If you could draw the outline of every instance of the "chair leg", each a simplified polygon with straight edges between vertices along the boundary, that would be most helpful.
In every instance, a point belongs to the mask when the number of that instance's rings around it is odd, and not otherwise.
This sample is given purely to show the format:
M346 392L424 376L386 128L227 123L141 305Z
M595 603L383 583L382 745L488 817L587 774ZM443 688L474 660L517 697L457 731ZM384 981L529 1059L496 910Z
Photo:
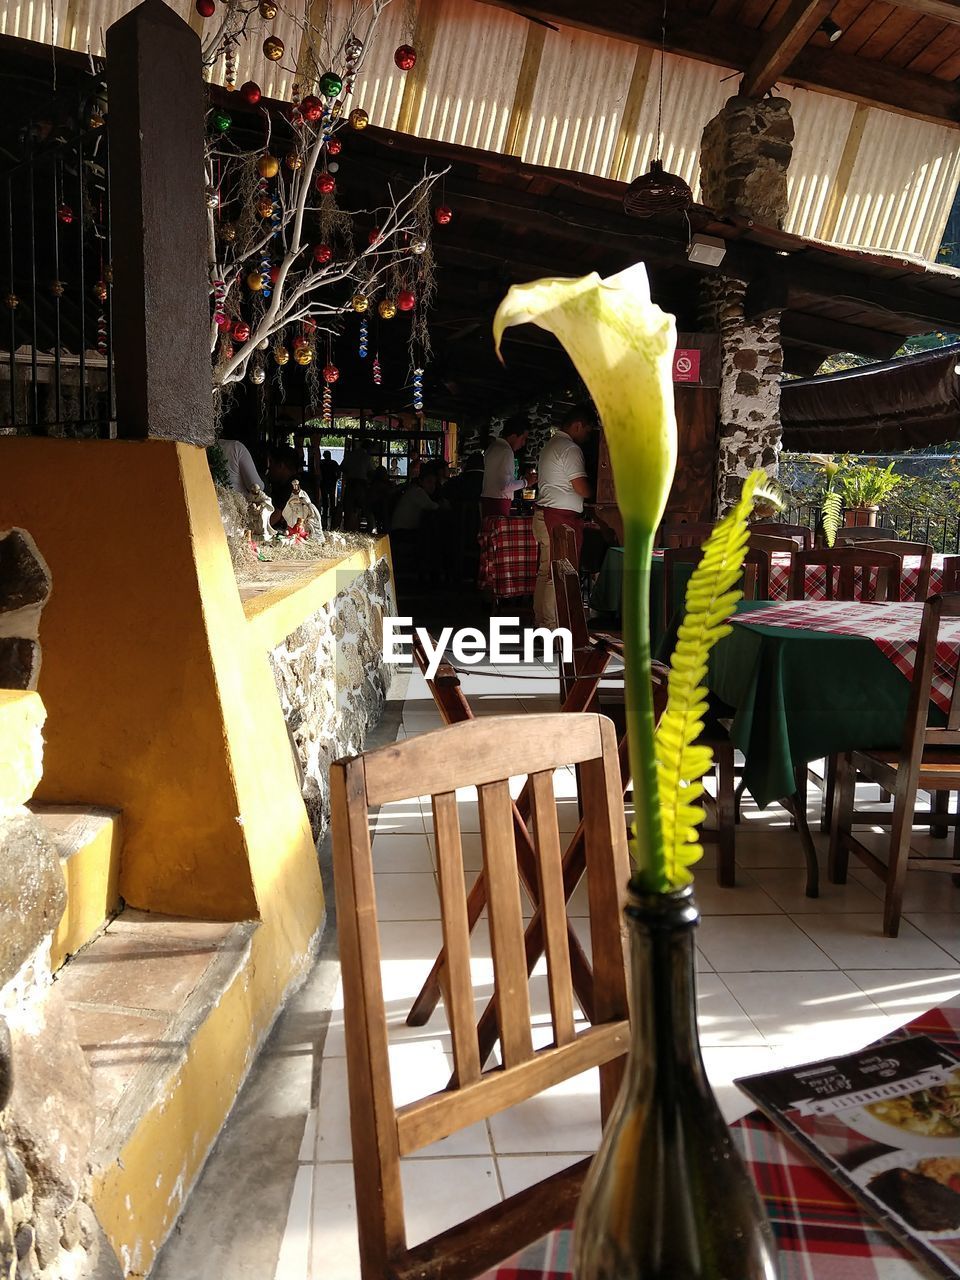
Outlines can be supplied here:
M718 837L717 883L725 887L735 887L735 794L734 751L730 743L715 746L717 769L717 815Z
M932 815L949 814L950 791L938 791L933 793L931 811ZM932 821L929 830L931 836L937 838L946 838L949 832L949 826Z
M734 795L735 812L734 817L737 824L741 823L741 812L742 798L746 789L745 779L742 777L736 787Z
M849 752L837 757L835 792L832 809L831 834L828 858L828 872L831 883L846 884L849 858L849 851L846 841L851 834L852 828L856 773Z
M831 831L832 817L836 786L837 756L834 754L827 757L825 763L820 829L822 834L827 834Z
M897 937L899 929L912 830L916 793L915 788L912 793L896 795L888 858L884 910L883 932L886 937Z

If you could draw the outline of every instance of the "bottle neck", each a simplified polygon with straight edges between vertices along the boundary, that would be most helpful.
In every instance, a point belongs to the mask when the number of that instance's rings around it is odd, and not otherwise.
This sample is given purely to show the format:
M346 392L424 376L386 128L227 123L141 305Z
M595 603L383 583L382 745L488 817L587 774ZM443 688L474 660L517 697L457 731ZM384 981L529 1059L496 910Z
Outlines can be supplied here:
M631 959L634 1026L630 1064L632 1074L665 1098L672 1093L675 1084L702 1083L706 1088L706 1076L699 1044L696 999L696 951L693 933L700 918L689 888L668 894L632 895L625 912L631 927Z

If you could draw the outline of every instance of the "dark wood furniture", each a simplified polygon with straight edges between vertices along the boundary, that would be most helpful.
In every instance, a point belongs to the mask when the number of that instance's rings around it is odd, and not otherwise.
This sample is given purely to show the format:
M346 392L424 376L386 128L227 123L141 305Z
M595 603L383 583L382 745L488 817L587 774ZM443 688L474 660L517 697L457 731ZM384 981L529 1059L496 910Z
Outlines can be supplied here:
M837 792L831 829L829 872L832 882L845 883L850 852L885 882L883 931L886 936L896 937L899 929L907 868L953 873L960 872L960 816L938 813L938 823L955 827L954 858L912 857L911 840L918 789L937 794L960 791L960 682L955 683L945 728L928 727L931 684L941 617L960 618L960 594L954 593L942 597L936 596L925 602L903 738L899 748L891 751L864 750L845 753L838 759ZM855 785L858 778L875 782L893 797L893 812L855 810ZM854 823L890 826L890 838L886 863L852 834Z
M342 975L351 1126L362 1275L365 1280L465 1280L572 1217L589 1158L416 1246L407 1246L400 1159L595 1066L600 1068L601 1117L608 1118L621 1081L629 1031L620 901L629 871L616 738L610 721L593 713L563 716L563 733L557 733L557 715L494 717L453 725L333 764L331 777L334 872ZM392 1094L369 817L370 808L429 793L432 797L440 905L446 953L444 995L456 1069L446 1089L397 1108ZM594 997L589 1028L576 1032L566 902L568 895L552 779L555 768L578 764L584 783L583 859L588 884ZM494 976L493 1000L502 1064L488 1071L475 1015L467 906L456 789L477 786ZM509 778L525 773L531 798L532 848L541 897L534 918L524 929ZM527 956L533 931L539 930L546 955L553 1042L539 1051L533 1048Z
M814 544L814 533L809 527L800 525L768 521L762 521L749 524L750 532L790 539L800 545L801 549L812 549Z
M806 569L811 566L822 566L825 571L825 598L829 600L899 601L901 592L902 558L897 554L858 547L835 547L801 551L794 556L790 585L790 600L806 599Z
M924 601L929 593L932 567L933 549L932 545L927 543L909 542L896 539L880 539L876 540L862 540L856 545L863 550L868 549L888 552L900 556L915 556L920 558L921 563L915 596L916 601Z

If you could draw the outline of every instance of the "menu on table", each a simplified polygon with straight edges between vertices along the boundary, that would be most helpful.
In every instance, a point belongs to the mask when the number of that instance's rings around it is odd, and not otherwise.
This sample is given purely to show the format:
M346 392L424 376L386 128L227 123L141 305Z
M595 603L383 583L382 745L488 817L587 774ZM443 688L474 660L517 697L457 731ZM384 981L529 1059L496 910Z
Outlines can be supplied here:
M899 1241L925 1262L936 1276L960 1276L960 1059L928 1036L915 1036L883 1043L858 1052L738 1080L738 1086Z

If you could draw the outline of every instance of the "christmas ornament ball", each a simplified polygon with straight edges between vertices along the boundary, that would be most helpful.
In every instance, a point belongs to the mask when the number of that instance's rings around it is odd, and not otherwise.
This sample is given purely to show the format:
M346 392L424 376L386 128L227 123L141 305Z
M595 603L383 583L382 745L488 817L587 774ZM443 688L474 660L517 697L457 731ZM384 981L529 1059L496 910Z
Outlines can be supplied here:
M232 335L239 343L244 343L250 338L250 326L248 322L241 320L237 320L232 327Z
M415 305L415 296L412 290L403 289L399 291L397 295L396 301L398 309L402 311L409 311L413 309Z
M302 366L307 366L312 362L313 356L313 350L308 346L298 348L293 355L297 363Z
M368 235L368 242L370 246L375 246L381 241L381 231L379 227L373 227Z
M282 344L277 344L274 348L273 354L275 362L281 367L287 364L289 360L289 350Z
M220 201L219 193L214 190L208 190L206 196L206 205L208 209L218 209Z
M292 171L300 170L303 164L303 158L298 151L294 150L288 153L285 158L285 162L288 168Z
M354 311L358 313L363 313L367 311L369 306L369 299L365 294L357 292L351 299L351 304Z
M304 97L300 105L300 109L305 119L311 123L315 123L320 120L323 112L323 103L314 95L309 95Z
M317 244L313 250L313 256L316 262L323 266L331 260L333 255L333 250L329 245L323 244Z
M241 86L239 93L242 101L249 106L254 106L258 104L262 96L262 92L259 85L256 82L248 81Z
M280 265L276 264L271 266L269 272L269 279L272 284L276 284L279 277L280 269Z
M425 238L417 236L410 239L409 248L411 253L418 256L424 254L427 250L428 244Z
M349 124L356 130L360 131L366 128L369 123L369 117L366 111L360 108L356 108L349 114Z
M336 174L339 170L339 166L338 162L334 161L330 161L327 166L327 170L329 173Z
M226 330L230 328L232 324L232 321L229 315L222 311L217 311L214 317L216 325L221 329Z
M19 305L20 300L18 296L11 292L6 295L5 304L11 310L15 310Z
M257 201L256 208L257 212L262 219L270 218L274 211L274 201L268 196L264 196Z
M332 98L336 97L341 93L343 86L342 79L335 72L329 71L320 76L319 87L321 92L325 97Z
M392 319L396 314L397 308L396 303L393 299L387 298L379 302L378 310L380 317L385 320Z
M342 150L342 144L340 140L332 137L327 144L327 151L330 156L338 156Z
M196 11L201 17L206 18L212 17L216 10L215 0L196 0L195 7Z
M275 0L260 0L259 7L260 16L266 20L271 21L277 17L278 10L278 6Z
M257 344L257 349L263 351L269 350L270 343L268 338L264 338L262 341Z
M53 295L58 298L63 296L65 291L65 287L62 281L58 280L55 280L51 282L50 288Z
M338 380L340 371L335 365L329 363L324 366L322 373L324 379L327 384L333 384Z
M351 35L347 40L344 47L344 54L347 61L352 63L358 60L363 50L363 43L355 35Z
M237 232L236 227L232 222L226 222L221 224L218 230L218 234L223 241L229 243L235 241Z
M263 288L263 278L262 273L258 270L254 270L247 274L246 281L248 288L255 292L260 292Z
M261 385L265 380L266 375L264 369L260 366L256 366L251 369L249 377L251 382L255 385Z
M278 61L282 58L285 51L285 47L283 41L279 38L275 36L269 36L264 41L262 46L265 57L272 61ZM273 17L276 13L275 6L270 6L273 10Z
M257 163L257 168L261 177L270 178L275 177L279 170L279 162L277 158L268 152L258 156Z
M445 205L440 205L435 209L434 214L435 220L437 224L443 226L448 225L451 221L453 216L453 212L451 208Z
M108 296L108 287L105 281L99 279L94 287L93 292L96 299L102 303L106 301Z
M303 335L299 335L292 340L292 347L295 354L302 349L309 347L309 342Z
M226 133L230 128L232 124L232 118L228 112L222 110L218 110L211 116L211 124L215 131L222 133Z
M397 48L394 55L394 59L395 63L399 69L406 72L412 69L416 61L416 52L412 46L404 44Z
M65 203L58 206L57 215L58 219L63 225L71 225L74 216L72 207Z
M336 181L334 176L327 171L324 171L317 175L316 182L316 187L319 193L324 195L334 193L336 186Z

